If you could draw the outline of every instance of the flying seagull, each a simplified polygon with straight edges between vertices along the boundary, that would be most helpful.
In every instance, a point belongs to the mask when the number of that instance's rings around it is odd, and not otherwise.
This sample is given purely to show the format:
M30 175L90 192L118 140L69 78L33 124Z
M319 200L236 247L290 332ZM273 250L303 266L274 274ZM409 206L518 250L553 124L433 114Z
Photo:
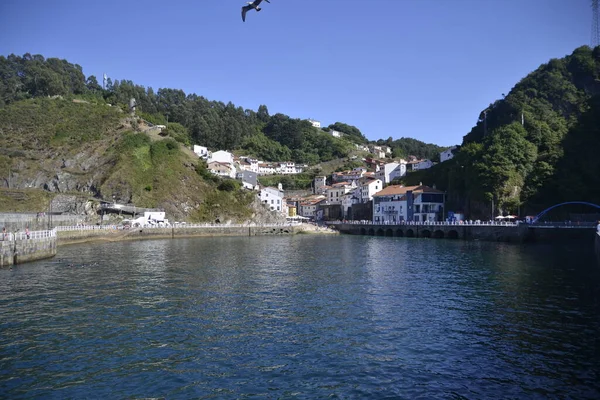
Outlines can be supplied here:
M242 20L245 22L246 13L250 10L255 9L257 12L262 10L259 6L262 1L263 0L255 0L252 2L247 2L247 5L242 7ZM268 0L264 0L268 3L270 3L270 1Z

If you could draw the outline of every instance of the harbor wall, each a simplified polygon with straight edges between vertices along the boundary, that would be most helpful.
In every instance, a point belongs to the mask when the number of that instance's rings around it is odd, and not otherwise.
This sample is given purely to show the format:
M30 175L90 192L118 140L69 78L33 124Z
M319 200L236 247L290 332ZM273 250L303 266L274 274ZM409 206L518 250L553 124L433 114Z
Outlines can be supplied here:
M180 227L158 228L133 228L125 230L121 229L72 230L64 231L58 231L58 245L80 243L92 241L112 241L169 238L200 237L225 236L262 236L295 234L297 229L293 226L284 225L280 226L222 226L200 227Z
M0 241L0 267L4 267L42 259L54 257L57 252L57 239L55 235L54 237L6 240Z
M430 238L437 238L492 241L509 242L515 242L519 243L527 241L529 233L526 225L448 225L404 224L390 225L337 223L339 224L330 224L342 233L357 235L384 236L399 237Z
M85 219L81 216L75 215L57 215L45 213L0 213L0 228L5 227L8 231L13 232L18 230L23 231L27 228L32 231L49 229L51 227L63 225L76 225L80 223Z

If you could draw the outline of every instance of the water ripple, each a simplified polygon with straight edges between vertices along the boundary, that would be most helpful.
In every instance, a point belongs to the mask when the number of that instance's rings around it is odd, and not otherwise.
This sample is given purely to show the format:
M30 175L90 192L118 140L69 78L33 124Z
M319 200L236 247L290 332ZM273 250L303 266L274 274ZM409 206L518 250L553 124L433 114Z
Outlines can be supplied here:
M61 248L57 259L24 265L0 273L0 398L246 398L455 398L600 398L600 273L579 253L544 247L521 247L498 244L393 238L300 236L280 238L210 238L101 244Z

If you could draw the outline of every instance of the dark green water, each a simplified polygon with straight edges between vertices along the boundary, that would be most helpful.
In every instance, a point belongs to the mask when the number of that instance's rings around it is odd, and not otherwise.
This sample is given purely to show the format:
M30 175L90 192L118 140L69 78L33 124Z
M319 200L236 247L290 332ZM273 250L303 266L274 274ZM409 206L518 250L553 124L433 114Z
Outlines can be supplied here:
M112 243L61 247L56 259L0 270L0 399L165 398L402 398L541 398L600 399L600 272L593 255L593 245L583 249L438 240L348 236L301 236L287 237L243 238L208 238Z

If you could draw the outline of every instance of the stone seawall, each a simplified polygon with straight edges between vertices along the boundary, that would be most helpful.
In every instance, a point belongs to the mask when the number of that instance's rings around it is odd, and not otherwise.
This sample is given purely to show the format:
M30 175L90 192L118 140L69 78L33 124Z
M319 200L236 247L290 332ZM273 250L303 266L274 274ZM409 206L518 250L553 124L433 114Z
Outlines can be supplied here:
M357 235L380 236L426 238L438 238L493 241L510 242L515 242L519 243L527 240L527 227L523 225L518 226L514 225L417 225L405 225L401 224L395 225L356 224L338 223L340 224L332 224L342 233Z
M235 226L231 227L225 226L216 226L212 227L183 227L161 228L134 228L126 230L108 229L58 231L58 245L80 243L94 241L112 241L167 238L201 237L222 236L259 236L282 235L292 234L296 233L297 228L293 226Z
M18 230L23 231L27 228L32 231L49 229L50 226L75 225L82 222L83 218L82 216L72 215L55 215L31 213L0 213L0 228L5 227L9 231L13 232Z
M0 267L10 266L27 262L54 257L57 252L57 237L45 237L45 238L10 240L0 241Z

